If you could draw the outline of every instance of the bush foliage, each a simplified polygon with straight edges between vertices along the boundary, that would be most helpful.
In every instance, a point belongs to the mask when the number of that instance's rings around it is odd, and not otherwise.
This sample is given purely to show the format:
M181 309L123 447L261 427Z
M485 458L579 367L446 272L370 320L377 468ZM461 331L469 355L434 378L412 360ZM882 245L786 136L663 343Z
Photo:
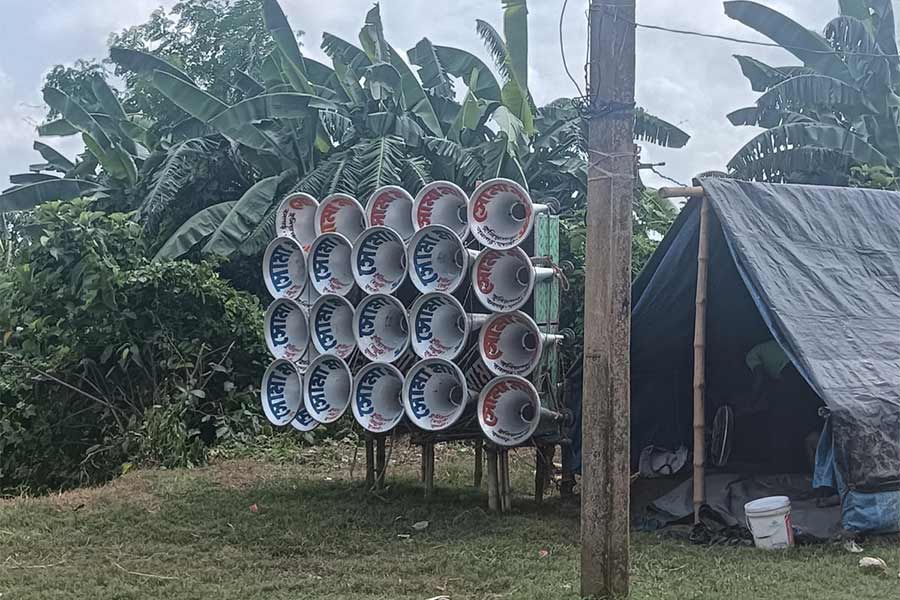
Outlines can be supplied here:
M37 208L30 222L16 230L17 256L11 268L0 274L0 336L0 488L57 488L105 480L136 460L170 466L192 465L203 460L207 447L225 438L255 435L263 427L253 391L267 359L261 334L262 314L257 299L235 290L217 275L214 264L177 262L155 264L147 261L140 227L125 215L92 210L90 201L78 200L67 203L48 203Z

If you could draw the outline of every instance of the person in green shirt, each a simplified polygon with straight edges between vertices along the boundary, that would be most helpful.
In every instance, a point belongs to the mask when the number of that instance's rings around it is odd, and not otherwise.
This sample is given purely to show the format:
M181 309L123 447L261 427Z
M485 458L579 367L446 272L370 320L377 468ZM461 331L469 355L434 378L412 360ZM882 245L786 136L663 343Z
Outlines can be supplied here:
M747 354L745 360L747 368L753 373L753 400L757 407L767 411L770 421L771 447L776 449L777 463L791 455L796 455L798 442L800 438L808 467L814 468L815 450L821 426L811 431L805 428L819 420L814 416L821 402L804 381L781 346L774 339L755 345Z
M756 345L746 354L746 364L750 371L756 374L758 369L762 369L764 373L773 379L780 379L783 370L790 364L790 360L779 344L774 340L770 340Z

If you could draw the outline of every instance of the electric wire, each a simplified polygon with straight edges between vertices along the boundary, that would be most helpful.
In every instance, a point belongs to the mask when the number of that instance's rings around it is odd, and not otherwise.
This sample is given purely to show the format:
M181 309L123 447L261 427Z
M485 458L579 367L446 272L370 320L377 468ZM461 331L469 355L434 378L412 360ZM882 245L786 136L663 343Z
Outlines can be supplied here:
M638 22L627 19L626 21L638 28L675 34L731 42L746 45L794 50L815 55L854 56L876 58L900 58L900 54L889 54L881 52L865 52L810 49L806 47L754 40L692 30L675 28ZM616 12L608 9L613 8L622 8L630 6L630 4L600 3L599 6L605 8L607 13L617 19L624 19L624 17Z
M578 92L579 97L584 96L584 93L576 80L569 70L565 51L564 36L564 19L566 12L568 0L563 0L559 23L559 44L563 66L566 73Z

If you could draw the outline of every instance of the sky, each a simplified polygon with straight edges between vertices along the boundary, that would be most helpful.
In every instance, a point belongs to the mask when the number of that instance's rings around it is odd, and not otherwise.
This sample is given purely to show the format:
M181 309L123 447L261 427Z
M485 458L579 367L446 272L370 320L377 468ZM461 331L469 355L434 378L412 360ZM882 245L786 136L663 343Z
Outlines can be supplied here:
M756 134L753 128L734 128L724 116L732 110L752 104L755 96L732 55L746 54L779 66L797 62L786 51L639 29L637 36L637 104L684 129L693 136L685 149L671 150L643 144L642 160L667 163L660 171L677 180L687 182L700 171L723 170L731 156ZM43 75L57 64L70 64L80 58L106 58L109 33L143 22L156 8L173 6L173 0L0 0L0 117L0 189L8 174L27 171L28 165L41 159L32 149L36 126L45 114L40 91ZM431 0L381 0L381 11L387 40L397 49L408 49L426 35L433 43L461 47L488 59L474 27L478 17L502 29L501 0L456 0L448 3ZM559 97L576 95L575 86L566 76L561 59L559 23L563 0L530 0L529 5L529 84L538 105ZM349 40L356 40L366 12L372 5L371 0L280 0L294 29L303 30L303 53L322 62L329 62L319 47L323 30ZM725 16L721 0L638 0L637 22L700 31L767 42L766 38ZM569 0L563 26L563 42L570 70L583 89L588 0ZM806 26L819 31L837 14L837 0L760 0ZM72 158L81 148L76 138L46 140ZM645 182L653 186L662 183L654 174L645 173Z

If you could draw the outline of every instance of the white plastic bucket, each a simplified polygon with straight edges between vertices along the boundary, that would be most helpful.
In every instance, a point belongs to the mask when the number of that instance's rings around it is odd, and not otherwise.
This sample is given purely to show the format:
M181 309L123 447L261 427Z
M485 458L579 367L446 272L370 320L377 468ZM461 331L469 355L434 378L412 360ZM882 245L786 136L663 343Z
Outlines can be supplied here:
M788 548L794 545L793 531L790 514L791 510L790 499L785 496L774 496L758 499L745 504L744 508L747 525L753 536L756 547L761 549L772 550Z

